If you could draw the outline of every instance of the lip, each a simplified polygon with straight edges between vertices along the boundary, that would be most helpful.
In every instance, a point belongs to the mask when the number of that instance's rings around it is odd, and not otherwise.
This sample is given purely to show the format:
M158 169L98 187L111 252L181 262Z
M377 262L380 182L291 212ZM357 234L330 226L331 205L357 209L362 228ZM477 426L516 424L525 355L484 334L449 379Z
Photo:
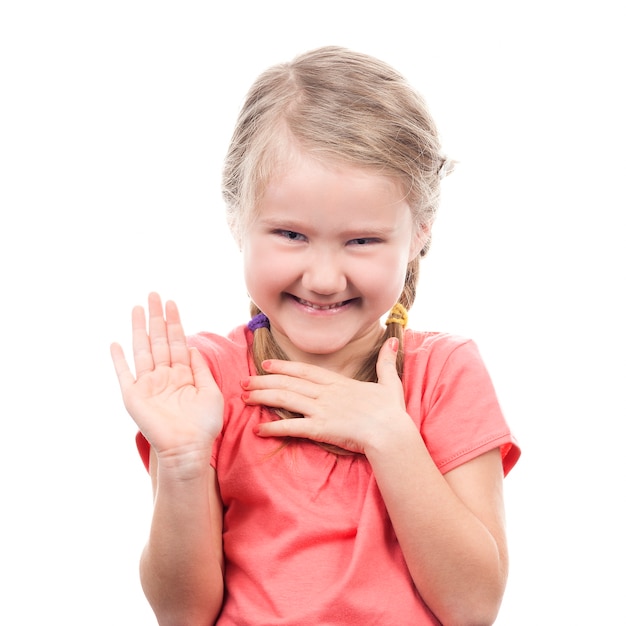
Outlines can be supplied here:
M296 303L310 312L322 314L334 314L344 310L353 302L353 299L330 303L316 303L296 296L292 296Z

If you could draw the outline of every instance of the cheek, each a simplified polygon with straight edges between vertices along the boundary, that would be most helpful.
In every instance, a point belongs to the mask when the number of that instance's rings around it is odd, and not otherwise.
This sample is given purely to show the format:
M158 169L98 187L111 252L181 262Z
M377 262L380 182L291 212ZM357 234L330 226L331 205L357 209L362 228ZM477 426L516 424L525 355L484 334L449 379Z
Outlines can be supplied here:
M284 290L291 266L281 261L280 257L259 245L245 246L243 252L243 262L244 278L248 292L253 299L261 299L265 293Z
M397 298L403 289L407 266L407 260L394 254L390 254L360 263L353 268L352 278L355 283L358 279L358 286L361 291L384 299Z

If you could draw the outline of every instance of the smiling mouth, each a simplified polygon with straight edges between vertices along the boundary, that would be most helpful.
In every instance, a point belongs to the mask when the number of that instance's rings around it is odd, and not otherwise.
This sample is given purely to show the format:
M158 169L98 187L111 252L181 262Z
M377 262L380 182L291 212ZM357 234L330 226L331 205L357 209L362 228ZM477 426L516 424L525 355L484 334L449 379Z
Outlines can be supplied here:
M300 304L309 308L316 310L323 311L335 309L339 308L347 304L350 301L344 301L326 305L320 305L295 297L296 301Z

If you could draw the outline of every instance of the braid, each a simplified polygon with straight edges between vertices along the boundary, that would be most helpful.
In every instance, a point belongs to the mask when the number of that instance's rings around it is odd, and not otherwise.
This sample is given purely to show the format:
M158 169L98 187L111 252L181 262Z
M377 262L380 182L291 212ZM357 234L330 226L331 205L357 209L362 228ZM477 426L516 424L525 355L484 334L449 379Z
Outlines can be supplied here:
M404 353L403 346L404 330L408 316L406 312L411 308L415 299L417 282L419 274L419 256L408 263L403 290L386 323L386 330L361 368L354 377L355 379L370 382L377 382L378 379L376 369L378 354L384 342L393 337L398 339L399 345L396 362L397 373L401 379L403 373ZM402 308L404 315L400 315L396 313L399 304Z
M252 355L257 374L262 375L266 374L262 367L263 361L268 359L289 360L287 356L277 343L270 331L269 321L255 304L251 301L250 310L252 319L248 326L253 333ZM282 419L287 419L297 417L302 417L302 415L280 408L273 408L274 412ZM254 322L262 316L266 322Z

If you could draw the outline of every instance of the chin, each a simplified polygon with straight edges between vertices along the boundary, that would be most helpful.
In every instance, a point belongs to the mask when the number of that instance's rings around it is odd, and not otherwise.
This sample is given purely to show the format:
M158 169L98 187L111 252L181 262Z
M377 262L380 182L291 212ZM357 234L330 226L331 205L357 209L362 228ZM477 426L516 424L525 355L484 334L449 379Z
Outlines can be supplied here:
M334 339L327 337L323 337L316 341L306 340L290 339L293 346L299 351L306 354L321 356L330 356L339 352L346 348L351 342L350 340L345 337Z

